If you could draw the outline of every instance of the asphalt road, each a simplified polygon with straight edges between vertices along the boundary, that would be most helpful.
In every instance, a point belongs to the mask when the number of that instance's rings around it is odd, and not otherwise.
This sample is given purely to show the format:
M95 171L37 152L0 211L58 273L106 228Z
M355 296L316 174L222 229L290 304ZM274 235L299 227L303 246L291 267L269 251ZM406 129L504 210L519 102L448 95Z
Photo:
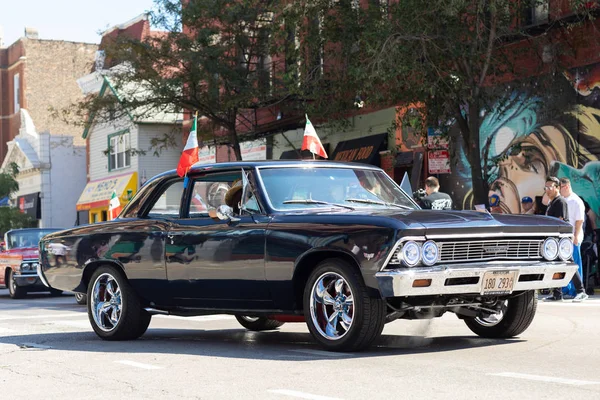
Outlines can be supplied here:
M367 351L354 354L325 353L315 345L304 324L286 324L278 331L259 333L245 331L233 317L223 315L188 318L155 316L147 333L139 340L127 342L108 342L100 340L91 330L84 307L76 304L73 296L64 295L56 299L42 293L22 300L11 300L6 290L0 290L0 399L47 399L68 398L104 399L309 399L600 399L600 298L581 303L540 303L533 325L521 337L511 340L481 340L451 313L433 321L397 321L387 325L379 342Z

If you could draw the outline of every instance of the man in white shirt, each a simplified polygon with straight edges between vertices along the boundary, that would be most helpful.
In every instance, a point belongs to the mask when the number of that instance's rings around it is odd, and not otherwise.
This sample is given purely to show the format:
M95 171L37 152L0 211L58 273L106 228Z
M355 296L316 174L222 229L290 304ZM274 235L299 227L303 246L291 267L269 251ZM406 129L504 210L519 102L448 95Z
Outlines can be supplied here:
M572 282L577 292L573 301L579 302L589 298L585 291L582 278L583 273L582 268L582 263L580 251L580 246L583 240L583 223L585 216L585 207L583 202L580 197L575 194L572 190L569 178L560 178L560 193L566 201L568 205L569 222L573 225L574 229L573 246L573 256L574 262L578 264L579 269L574 276Z

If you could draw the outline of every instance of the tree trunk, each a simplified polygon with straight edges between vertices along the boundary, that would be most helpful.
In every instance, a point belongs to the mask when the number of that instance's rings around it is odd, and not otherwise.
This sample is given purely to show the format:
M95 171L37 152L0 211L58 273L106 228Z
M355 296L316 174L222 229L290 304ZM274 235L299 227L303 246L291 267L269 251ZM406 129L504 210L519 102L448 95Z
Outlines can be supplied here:
M234 127L229 129L230 135L230 143L234 152L235 158L238 162L242 160L240 144L236 128Z
M467 156L469 160L471 168L473 199L473 204L485 204L486 208L489 208L488 192L489 190L488 182L485 181L483 177L483 169L481 156L480 139L480 135L479 131L480 125L480 109L479 102L475 100L469 104L469 143L470 145L467 149Z

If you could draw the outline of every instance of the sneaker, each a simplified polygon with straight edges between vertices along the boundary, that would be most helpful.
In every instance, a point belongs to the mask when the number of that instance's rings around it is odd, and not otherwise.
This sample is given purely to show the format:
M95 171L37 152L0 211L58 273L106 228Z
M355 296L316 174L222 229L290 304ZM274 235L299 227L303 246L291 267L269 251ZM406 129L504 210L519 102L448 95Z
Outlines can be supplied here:
M563 301L563 297L561 296L556 296L552 295L552 296L544 298L544 301Z
M589 296L584 292L580 292L582 293L578 293L573 300L573 302L581 302L589 298Z

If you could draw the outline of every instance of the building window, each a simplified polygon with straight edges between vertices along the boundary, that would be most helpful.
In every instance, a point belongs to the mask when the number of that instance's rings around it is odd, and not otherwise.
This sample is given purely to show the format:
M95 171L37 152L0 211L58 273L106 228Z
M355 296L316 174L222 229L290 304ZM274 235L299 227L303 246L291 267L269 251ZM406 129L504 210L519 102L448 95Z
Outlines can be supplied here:
M19 74L15 74L13 78L14 100L14 113L17 113L20 109L20 76Z
M131 165L130 138L130 133L127 131L109 135L109 171L116 170L128 167Z
M548 6L548 0L544 0L540 1L532 1L532 4L525 9L524 22L523 24L525 27L530 26L534 26L546 23L548 22L549 13Z

